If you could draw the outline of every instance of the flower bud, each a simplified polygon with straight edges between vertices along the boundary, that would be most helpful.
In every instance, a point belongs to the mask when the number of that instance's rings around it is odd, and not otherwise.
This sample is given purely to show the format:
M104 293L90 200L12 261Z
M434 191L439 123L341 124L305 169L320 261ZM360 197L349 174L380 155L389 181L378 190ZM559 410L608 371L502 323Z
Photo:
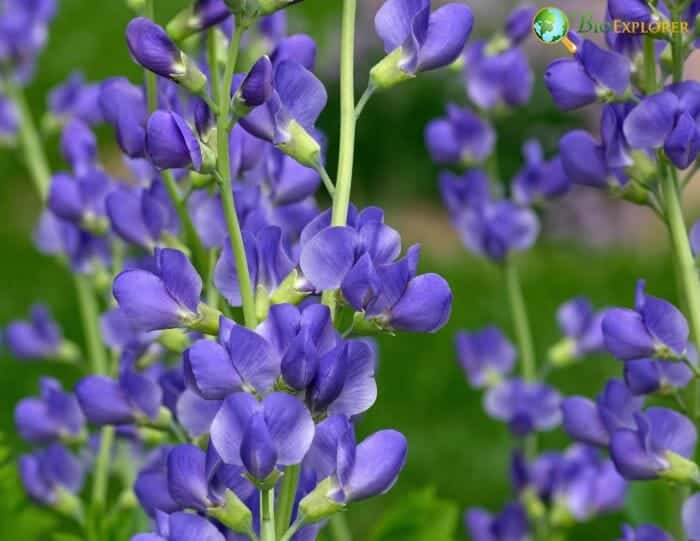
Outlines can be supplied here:
M323 520L343 510L345 506L329 496L335 489L332 478L329 477L317 485L315 489L301 500L299 504L299 512L302 517L305 524L312 524Z
M252 521L252 514L250 510L240 498L231 490L227 489L224 496L224 502L222 506L208 509L207 514L211 517L217 520L233 531L242 534L247 534L253 530Z
M685 485L696 486L700 483L700 469L695 462L671 451L666 451L665 456L669 466L660 473L660 477L671 482Z

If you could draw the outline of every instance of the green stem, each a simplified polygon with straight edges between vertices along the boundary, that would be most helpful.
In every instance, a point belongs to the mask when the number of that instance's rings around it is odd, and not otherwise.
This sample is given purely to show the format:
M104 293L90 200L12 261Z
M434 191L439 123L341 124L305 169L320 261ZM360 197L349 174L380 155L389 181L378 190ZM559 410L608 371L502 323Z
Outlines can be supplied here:
M375 90L373 86L368 86L368 87L363 94L357 104L355 108L355 121L357 122L363 111L370 99L373 95Z
M282 537L289 527L295 498L301 470L300 465L286 467L280 488L277 504L276 523L276 532L278 539Z
M683 35L679 32L671 33L671 46L673 65L673 69L672 73L673 77L673 82L676 83L683 81L683 75L685 59L685 54L683 40ZM682 14L682 7L679 2L676 2L674 6L671 7L671 14L672 22L680 22Z
M191 248L194 264L197 269L203 276L207 276L208 268L208 255L197 233L187 208L186 200L182 196L174 176L170 170L163 170L162 176L167 192L185 232L187 245Z
M279 540L280 541L290 541L293 537L303 525L303 520L302 521L299 517L289 528Z
M330 530L335 541L352 541L352 534L346 520L345 514L339 513L332 516L329 521Z
M218 155L217 164L221 185L222 199L227 227L240 285L245 325L249 328L254 328L257 324L254 295L241 228L235 207L230 166L229 143L229 135L233 125L229 123L230 109L230 91L234 70L237 62L242 36L246 28L241 20L237 17L235 30L230 43L223 80L219 86L218 92L217 139Z
M19 130L19 138L26 166L29 171L37 192L42 201L46 201L50 185L51 175L49 164L31 113L22 90L8 78L5 82L4 88L8 96L15 104L18 110L20 123Z
M102 514L106 508L106 502L111 451L114 443L114 427L110 426L104 426L101 431L100 446L98 455L96 460L93 480L92 497L92 505L93 511Z
M91 285L87 276L80 274L74 274L75 285L80 311L84 336L91 365L91 372L95 374L107 375L108 371L108 360L106 351L103 345L98 324L100 317L100 312L95 293Z
M356 0L343 0L341 39L340 70L340 144L338 168L332 214L332 226L342 226L346 225L352 182L354 155L356 122L355 109L354 74L354 60L356 9Z
M260 491L261 511L260 523L261 541L276 541L275 521L274 512L274 489L266 489Z
M645 35L643 39L644 41L644 48L643 52L644 58L644 88L647 94L650 95L656 92L656 76L655 39L649 35Z
M333 182L324 166L320 165L316 170L321 178L326 189L331 198L333 197L335 192L335 188Z
M519 352L521 359L521 373L524 380L531 381L536 380L536 363L532 336L527 312L521 285L517 268L512 260L507 260L504 266L505 279L512 320L519 348Z
M148 108L151 112L157 110L157 82L155 73L148 70L144 70L145 76L147 94ZM155 22L155 0L146 0L144 12L144 16Z

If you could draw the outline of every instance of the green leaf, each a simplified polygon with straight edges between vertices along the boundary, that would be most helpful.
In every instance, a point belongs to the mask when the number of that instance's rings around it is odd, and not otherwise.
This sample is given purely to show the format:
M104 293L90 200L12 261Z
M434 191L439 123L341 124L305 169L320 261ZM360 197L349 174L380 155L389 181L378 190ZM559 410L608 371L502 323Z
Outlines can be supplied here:
M458 505L454 502L438 498L434 488L427 488L410 494L400 503L389 510L382 518L370 536L370 541L453 541L458 522L459 510Z

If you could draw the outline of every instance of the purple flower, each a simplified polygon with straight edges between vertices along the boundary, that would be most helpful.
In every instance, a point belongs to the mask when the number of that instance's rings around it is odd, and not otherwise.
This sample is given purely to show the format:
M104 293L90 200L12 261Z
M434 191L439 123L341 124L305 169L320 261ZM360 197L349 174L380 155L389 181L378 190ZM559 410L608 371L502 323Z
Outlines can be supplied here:
M117 142L124 153L131 158L145 158L146 124L148 118L147 105L143 89L132 84L126 78L113 78L105 81L100 88L99 105L105 121L113 127L115 131Z
M561 396L556 390L544 384L514 379L502 383L490 389L484 397L484 408L491 417L508 423L511 432L517 436L525 436L535 430L540 431L553 429L561 423Z
M160 513L172 513L179 510L180 506L173 499L168 489L167 468L167 458L172 447L164 446L155 449L147 458L137 475L133 487L134 493L145 513L151 517L155 517Z
M247 257L249 275L251 279L253 290L259 303L268 299L293 270L295 265L288 255L283 243L281 228L270 226L261 229L254 235L244 231L243 236ZM238 272L232 251L230 242L225 242L224 248L215 268L214 279L215 285L227 300L231 306L241 306L242 302Z
M74 172L78 177L87 174L90 170L95 168L97 155L97 141L95 136L88 126L80 119L74 118L67 123L63 129L61 137L61 151L65 160L69 163Z
M134 328L146 331L180 327L190 324L199 319L199 304L202 287L201 279L188 259L183 253L173 249L156 249L154 272L139 269L125 270L115 278L113 289L113 293L120 307L132 321Z
M605 309L595 313L591 303L586 297L577 297L559 306L557 313L557 321L565 338L550 350L550 360L556 364L565 364L590 354L604 351L604 339L602 329L602 322L606 313Z
M146 152L154 165L161 169L193 168L197 171L201 170L203 163L202 150L196 136L185 120L175 112L159 110L153 113L148 120L146 131Z
M585 39L573 58L557 59L549 65L545 73L545 83L556 105L563 110L571 110L591 104L608 97L624 95L630 85L630 63L628 59L616 53L602 49L590 41Z
M313 136L315 132L314 124L327 103L327 93L321 81L312 73L299 63L287 60L275 65L273 85L274 89L266 102L253 110L246 116L240 119L241 126L253 135L271 143L304 165L317 168L321 159L321 148Z
M499 383L501 379L508 376L513 370L517 354L515 349L500 329L496 327L489 327L473 333L461 332L456 335L456 344L458 359L473 388L489 387Z
M286 205L303 201L313 195L317 190L321 181L319 174L311 168L302 165L292 158L274 148L267 147L268 151L262 156L262 162L256 171L259 176L259 182L263 183L265 188L269 192L267 196L274 205ZM254 177L252 173L249 177Z
M431 0L387 0L378 11L375 18L375 29L383 42L387 56L371 69L370 76L370 86L379 89L388 88L398 83L415 77L418 73L433 70L453 64L463 50L473 25L472 11L465 5L454 3L446 4L431 14Z
M176 236L179 229L179 222L176 211L168 195L164 184L157 179L147 188L136 188L120 187L109 194L106 200L106 209L113 231L126 242L151 250L166 237L171 235Z
M0 143L5 142L11 143L17 137L19 126L19 113L14 102L0 94Z
M696 493L688 498L683 504L682 513L683 527L685 531L686 538L690 541L698 541L700 537L700 493Z
M237 113L244 115L254 108L264 104L271 97L273 90L273 67L269 57L263 56L258 59L245 76L233 96L232 101L234 109Z
M640 395L656 393L667 394L685 388L693 378L693 372L689 367L681 363L662 361L657 361L649 359L641 359L625 362L624 373L625 382L632 393L636 395ZM696 354L693 364L697 365L697 358Z
M139 422L149 423L156 420L160 411L162 400L162 390L157 383L145 375L137 372L131 368L123 367L117 381L107 377L97 375L89 376L79 381L75 388L75 392L83 412L88 421L97 425L121 425Z
M194 34L201 32L226 20L231 14L231 12L223 0L197 0L192 4L177 14L168 24L166 28L168 33L175 41L181 41Z
M488 176L481 170L474 169L466 172L462 177L446 171L441 173L439 179L439 186L443 202L452 216L458 215L466 208L474 208L488 202L490 198L490 182Z
M132 537L131 541L189 541L193 540L212 541L225 541L226 539L216 526L203 517L194 514L182 512L177 512L168 516L161 514L156 522L157 526L157 533L141 534Z
M80 490L83 480L83 468L77 459L63 446L54 443L45 448L32 454L24 455L19 458L19 473L25 490L32 499L41 504L48 505L60 505L61 500L65 501L69 494L75 494Z
M635 415L641 411L644 399L634 396L622 381L613 379L607 382L603 391L597 398L595 402L583 397L573 397L567 398L562 402L563 427L567 434L576 441L596 446L605 447L609 445L611 436L620 429L630 429L635 427Z
M524 144L523 153L526 161L525 165L512 181L513 198L519 205L528 205L546 199L552 199L563 195L570 189L570 181L563 168L560 157L556 157L549 161L544 160L541 146L538 140L530 140Z
M497 262L503 261L510 252L528 250L534 243L539 233L540 227L536 214L530 209L521 207L507 200L501 200L493 202L488 202L480 206L465 209L453 217L453 222L465 245L469 250L477 254L484 255Z
M602 327L606 348L613 356L624 361L649 358L672 359L682 359L687 351L689 332L687 321L681 312L669 302L652 296L646 295L644 291L645 283L641 279L636 286L635 310L618 308L610 309L604 317Z
M427 125L425 132L425 138L427 146L433 161L439 164L450 164L473 165L484 161L492 153L495 142L495 133L489 123L470 110L459 107L453 104L447 104L447 117L434 120Z
M287 393L274 393L267 395L261 403L249 393L235 393L225 400L211 427L211 442L224 463L237 466L244 466L253 477L261 481L265 480L278 466L287 466L301 463L312 442L314 433L314 423L309 412L301 401Z
M5 338L8 348L13 355L20 359L29 359L61 357L62 348L65 343L59 326L52 318L47 308L43 305L34 305L31 309L29 321L15 321L10 323L5 330Z
M562 166L571 183L598 188L617 188L626 184L627 179L620 169L609 166L607 160L607 146L598 143L589 133L582 130L575 130L563 135L559 147Z
M47 101L48 108L51 114L57 117L59 121L76 118L89 125L100 124L103 120L102 112L99 104L100 84L85 84L83 73L78 71L71 74L65 82L52 89L48 96Z
M531 529L529 519L525 510L520 503L511 503L500 513L495 516L483 509L473 508L467 511L464 518L466 529L474 541L525 541L531 538Z
M625 21L643 22L647 23L651 22L653 18L652 11L649 5L642 0L608 0L608 9L610 14L613 19L619 19Z
M509 38L511 46L517 46L530 36L532 32L532 23L537 11L536 7L528 4L517 7L510 13L506 20L505 29L505 35Z
M624 134L631 147L643 149L655 149L663 147L668 158L680 169L688 168L696 159L700 150L700 83L692 80L670 86L664 91L644 98L629 114L624 122Z
M105 202L106 197L112 188L112 181L102 170L92 169L84 174L74 178L65 173L57 173L52 178L47 203L48 207L57 217L75 224L95 233L104 233L107 228Z
M672 536L662 529L654 525L648 524L641 525L636 528L627 525L623 525L622 530L622 537L617 541L673 541Z
M145 68L165 78L170 79L182 85L193 93L198 94L206 89L207 81L206 77L192 61L176 47L163 28L146 18L138 17L131 21L127 27L126 34L128 48L135 61Z
M40 397L26 398L19 402L15 410L15 422L18 431L23 439L31 443L49 443L55 440L77 438L82 432L84 425L84 418L77 401L74 395L64 392L59 382L52 378L41 378L40 383Z
M620 429L612 435L610 446L611 456L619 473L628 480L644 480L665 477L672 479L683 480L675 475L682 475L687 472L676 472L679 462L683 463L692 458L695 449L697 434L694 424L682 414L669 409L655 407L635 415L635 429Z

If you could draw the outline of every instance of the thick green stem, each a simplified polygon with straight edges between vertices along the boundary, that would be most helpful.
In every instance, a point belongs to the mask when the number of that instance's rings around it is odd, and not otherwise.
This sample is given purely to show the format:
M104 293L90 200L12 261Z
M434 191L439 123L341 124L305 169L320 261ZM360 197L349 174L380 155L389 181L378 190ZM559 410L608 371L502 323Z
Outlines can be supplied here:
M240 285L245 325L250 328L254 328L257 324L254 295L241 228L236 211L230 167L229 135L234 123L229 123L230 109L230 93L232 80L245 27L241 20L237 18L235 30L230 43L224 76L218 90L217 141L218 158L217 163L218 171L221 182L221 192L226 222L235 263Z
M329 521L330 530L335 541L352 541L352 534L346 520L345 514L339 513L332 516Z
M275 521L274 512L274 489L260 490L260 506L261 510L260 527L261 541L276 541Z
M334 198L333 199L332 226L342 226L346 225L352 182L354 155L356 121L355 110L354 69L355 25L356 21L356 0L343 0L340 64L340 106L341 112L340 145L338 167Z
M671 32L671 46L673 65L672 75L674 84L683 81L683 75L685 59L685 50L683 40L683 34L679 32ZM671 7L671 17L673 22L680 23L682 18L683 7L681 2L676 2L674 6Z
M517 267L511 259L505 263L504 269L508 300L510 305L512 321L518 344L521 363L521 376L528 381L536 380L536 363L532 336L527 312Z
M23 93L21 89L8 79L3 86L8 96L16 105L19 115L19 138L25 163L29 171L37 192L42 201L46 201L50 185L51 175L49 164L31 113Z
M277 505L276 522L276 531L278 539L280 540L290 525L293 507L300 475L301 468L300 465L286 467L280 488Z
M106 509L106 503L111 452L114 441L114 427L110 426L104 426L101 431L100 445L98 455L96 460L93 480L92 497L92 506L94 511L102 515Z
M655 46L655 39L649 35L645 35L643 39L644 41L644 48L643 52L644 56L644 89L648 96L655 93L657 84L656 79L657 76L656 71Z
M108 371L108 360L106 351L103 345L99 327L100 312L95 292L87 276L80 274L75 274L74 277L76 290L80 311L83 329L84 338L87 348L87 352L89 356L91 372L95 374L107 375Z

